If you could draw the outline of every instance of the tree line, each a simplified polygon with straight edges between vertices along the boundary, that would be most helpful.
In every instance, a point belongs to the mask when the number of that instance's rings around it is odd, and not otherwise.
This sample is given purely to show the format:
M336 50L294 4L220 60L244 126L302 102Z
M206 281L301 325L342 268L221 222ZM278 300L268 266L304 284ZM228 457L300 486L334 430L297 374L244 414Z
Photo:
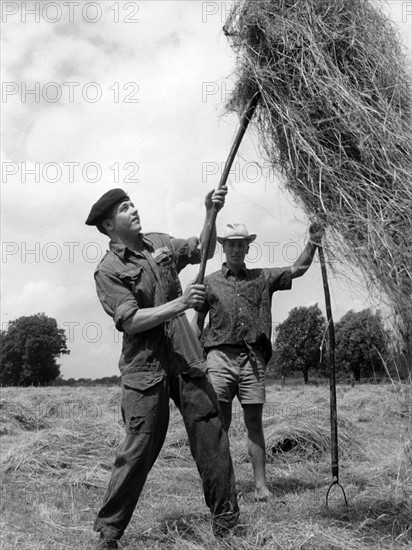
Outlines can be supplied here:
M278 326L276 330L273 348L273 356L268 366L271 373L285 377L297 372L301 371L305 383L309 383L309 371L320 377L328 376L329 368L328 331L327 322L319 306L317 304L307 307L296 307L290 311L287 319ZM378 379L386 375L391 366L393 353L390 347L390 334L385 327L380 313L367 308L358 312L350 310L335 324L335 359L336 369L341 378L347 376L358 382L363 378L369 378Z
M98 383L104 385L119 384L119 376L105 377L98 380L84 379L76 380L72 378L64 380L60 374L60 367L55 360L61 355L69 353L65 331L59 328L56 320L42 313L30 316L24 316L8 323L7 329L0 332L1 363L0 368L0 384L6 386L55 385L92 385ZM309 372L321 377L328 377L328 345L327 322L319 306L317 304L307 307L296 307L291 310L286 320L277 327L273 347L273 356L268 366L269 374L276 377L289 377L301 372L305 383L309 383ZM335 325L336 352L335 357L337 372L342 376L351 376L356 382L364 378L378 378L384 376L391 363L389 358L394 355L390 344L391 336L385 327L379 312L372 312L369 308L358 312L348 311Z

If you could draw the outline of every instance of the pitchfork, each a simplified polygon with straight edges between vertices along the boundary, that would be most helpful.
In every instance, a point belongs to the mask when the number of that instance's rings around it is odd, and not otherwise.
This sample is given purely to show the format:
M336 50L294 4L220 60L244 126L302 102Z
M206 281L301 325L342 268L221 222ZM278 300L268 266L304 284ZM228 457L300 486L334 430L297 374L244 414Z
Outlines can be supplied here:
M318 244L318 251L321 267L327 317L329 336L329 361L330 383L330 412L331 434L331 448L332 470L332 482L329 487L326 496L326 506L328 506L328 499L331 488L336 484L342 491L347 508L348 504L345 492L342 486L339 482L338 438L337 415L336 387L335 364L335 337L334 326L331 307L330 295L325 257L322 244Z

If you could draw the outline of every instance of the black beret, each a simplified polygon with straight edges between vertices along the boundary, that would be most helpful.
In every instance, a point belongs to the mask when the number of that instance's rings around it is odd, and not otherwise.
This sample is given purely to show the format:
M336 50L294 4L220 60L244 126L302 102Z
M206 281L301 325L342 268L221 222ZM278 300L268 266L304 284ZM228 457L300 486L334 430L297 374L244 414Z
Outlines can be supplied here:
M88 217L85 223L92 226L95 225L104 219L104 215L117 203L130 200L129 196L120 188L116 188L110 190L103 195L99 199L92 207Z

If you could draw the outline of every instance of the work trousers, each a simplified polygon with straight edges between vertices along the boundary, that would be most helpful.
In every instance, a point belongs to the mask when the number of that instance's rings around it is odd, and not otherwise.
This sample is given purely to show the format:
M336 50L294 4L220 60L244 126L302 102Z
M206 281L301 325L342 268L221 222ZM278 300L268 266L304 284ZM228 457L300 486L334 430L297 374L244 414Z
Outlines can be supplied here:
M143 390L123 384L122 412L126 425L126 437L116 453L115 463L105 498L94 525L94 530L111 539L119 539L128 525L149 472L158 456L164 442L169 422L169 398L171 397L182 414L188 436L191 453L195 460L202 481L205 500L212 514L214 527L226 529L231 527L237 522L239 511L236 495L235 481L227 434L222 428L216 395L207 375L199 372L196 376L172 371Z

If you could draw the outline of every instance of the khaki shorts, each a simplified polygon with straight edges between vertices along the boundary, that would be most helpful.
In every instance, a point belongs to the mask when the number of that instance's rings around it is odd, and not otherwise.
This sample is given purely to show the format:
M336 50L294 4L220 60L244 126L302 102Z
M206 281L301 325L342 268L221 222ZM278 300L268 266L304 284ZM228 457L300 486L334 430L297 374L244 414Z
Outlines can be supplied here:
M265 393L265 364L263 356L259 349L255 349L254 352L248 352L234 350L233 347L221 347L210 350L207 355L207 370L219 401L230 403L236 395L241 404L262 404L266 402Z

